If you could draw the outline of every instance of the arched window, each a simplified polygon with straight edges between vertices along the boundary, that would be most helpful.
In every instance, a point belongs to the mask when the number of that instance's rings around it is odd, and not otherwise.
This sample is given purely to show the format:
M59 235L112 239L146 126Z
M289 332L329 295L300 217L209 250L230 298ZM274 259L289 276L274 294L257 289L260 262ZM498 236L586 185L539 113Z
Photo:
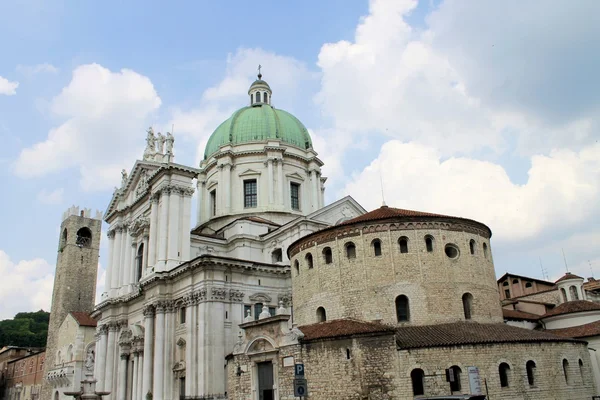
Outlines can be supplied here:
M136 256L136 261L137 281L138 281L142 278L143 270L143 261L144 245L142 242L138 248Z
M256 92L256 102L260 103L261 101L261 96L260 92Z
M267 103L268 103L268 94L266 91L264 94L264 102Z
M579 371L581 376L582 382L583 383L585 383L584 374L583 366L583 362L580 358L578 362L579 367Z
M280 248L278 248L274 250L271 255L272 255L272 263L282 262L282 249Z
M531 282L526 282L525 287L526 288L532 288L532 286L533 286Z
M91 247L92 235L91 231L87 227L83 227L78 230L76 236L76 245L80 247Z
M528 383L531 387L535 385L535 375L536 365L534 361L530 360L526 362L526 371L527 375Z
M433 252L434 248L434 241L433 237L428 235L428 236L425 237L425 241L426 247L427 252Z
M298 260L295 260L294 262L294 266L296 273L297 277L298 276L300 272L299 269L299 264Z
M415 396L420 395L424 395L424 371L421 369L416 368L418 369L413 369L411 372L411 378L413 391L413 395Z
M60 392L56 391L54 397L55 400L59 400L59 393Z
M67 353L67 362L72 361L73 359L73 346L71 345L69 345Z
M450 384L451 392L460 392L461 390L461 381L460 379L462 370L457 366L453 366L448 370L452 371L450 373Z
M568 374L569 363L567 359L563 359L562 363L563 371L564 376L566 384L568 385L570 384L569 379L569 372Z
M514 284L518 284L519 283L518 279L513 279L512 283Z
M568 301L567 296L566 290L563 288L561 288L560 291L564 302L567 302Z
M402 253L408 253L408 238L406 237L400 237L398 241L401 254Z
M465 319L469 320L472 316L473 298L473 296L469 293L465 293L462 297L463 307Z
M475 242L472 238L469 243L470 250L470 254L473 255L475 254L476 243Z
M324 308L323 307L319 307L316 312L317 320L317 322L325 322L326 320L326 312Z
M346 255L348 259L355 259L356 257L356 247L354 243L350 242L348 242L345 247L346 247Z
M510 366L506 363L504 362L499 365L499 373L500 383L501 387L508 387L509 383L508 374L510 370Z
M250 96L251 100L251 104L254 104L254 94L251 94Z
M330 247L325 247L322 252L325 264L331 264L332 262L332 251Z
M483 248L484 258L488 259L488 248L486 243L483 243L482 248Z
M396 298L395 302L397 317L398 322L402 322L409 321L410 319L409 301L408 297L404 295L401 295Z
M569 292L571 297L571 301L579 300L578 291L577 292L577 287L573 285L569 287Z
M378 239L374 239L371 244L372 244L375 257L376 256L381 256L382 254L381 245L381 241Z
M307 253L305 257L306 262L309 270L313 268L313 258L311 253Z
M509 286L509 285L508 281L504 281L503 284L503 286Z

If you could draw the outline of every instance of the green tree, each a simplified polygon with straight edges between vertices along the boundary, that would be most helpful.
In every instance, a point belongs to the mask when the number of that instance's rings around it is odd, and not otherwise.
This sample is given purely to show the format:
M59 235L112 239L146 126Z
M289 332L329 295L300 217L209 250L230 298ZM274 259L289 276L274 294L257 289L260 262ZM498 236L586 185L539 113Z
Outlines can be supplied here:
M0 348L7 346L32 347L45 347L46 343L49 319L49 313L42 310L35 312L25 312L17 313L14 318L0 321Z

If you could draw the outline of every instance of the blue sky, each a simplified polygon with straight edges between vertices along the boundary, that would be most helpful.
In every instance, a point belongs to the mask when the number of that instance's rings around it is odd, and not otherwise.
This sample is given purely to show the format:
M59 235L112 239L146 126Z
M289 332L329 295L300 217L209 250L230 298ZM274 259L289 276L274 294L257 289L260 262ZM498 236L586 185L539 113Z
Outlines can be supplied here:
M0 319L28 309L49 308L59 226L62 213L71 204L104 210L124 168L129 170L142 151L147 126L163 131L175 125L176 162L196 166L210 132L234 110L247 104L246 91L259 65L274 91L273 104L294 113L311 131L315 147L326 164L328 202L350 193L369 210L380 205L381 199L367 195L378 191L381 171L388 205L471 217L489 225L494 233L492 244L497 276L507 271L541 278L539 258L553 280L565 271L561 250L565 249L570 271L587 277L600 266L600 176L599 111L600 29L591 17L600 12L600 3L588 0L569 5L561 1L499 2L407 0L268 2L117 1L91 2L26 0L0 2L0 176L5 192L0 210L0 272L5 278L0 285ZM103 247L99 271L102 277Z

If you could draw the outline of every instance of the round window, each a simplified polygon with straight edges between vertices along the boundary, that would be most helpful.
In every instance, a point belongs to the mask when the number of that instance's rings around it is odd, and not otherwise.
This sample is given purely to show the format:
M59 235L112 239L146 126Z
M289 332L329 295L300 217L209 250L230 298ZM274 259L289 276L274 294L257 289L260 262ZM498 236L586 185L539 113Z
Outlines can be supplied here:
M447 244L445 247L445 253L449 258L454 259L458 257L459 255L459 251L458 247L452 244Z

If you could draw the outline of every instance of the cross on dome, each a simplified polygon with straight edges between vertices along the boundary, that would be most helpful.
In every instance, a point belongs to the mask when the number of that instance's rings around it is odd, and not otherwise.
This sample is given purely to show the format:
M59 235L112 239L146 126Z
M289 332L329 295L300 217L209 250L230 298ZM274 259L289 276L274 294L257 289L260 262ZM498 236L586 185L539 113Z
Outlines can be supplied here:
M250 87L248 93L250 97L250 105L255 106L270 105L272 92L270 87L266 81L262 80L262 72L261 74L262 65L259 64L258 69L258 79L253 82Z

